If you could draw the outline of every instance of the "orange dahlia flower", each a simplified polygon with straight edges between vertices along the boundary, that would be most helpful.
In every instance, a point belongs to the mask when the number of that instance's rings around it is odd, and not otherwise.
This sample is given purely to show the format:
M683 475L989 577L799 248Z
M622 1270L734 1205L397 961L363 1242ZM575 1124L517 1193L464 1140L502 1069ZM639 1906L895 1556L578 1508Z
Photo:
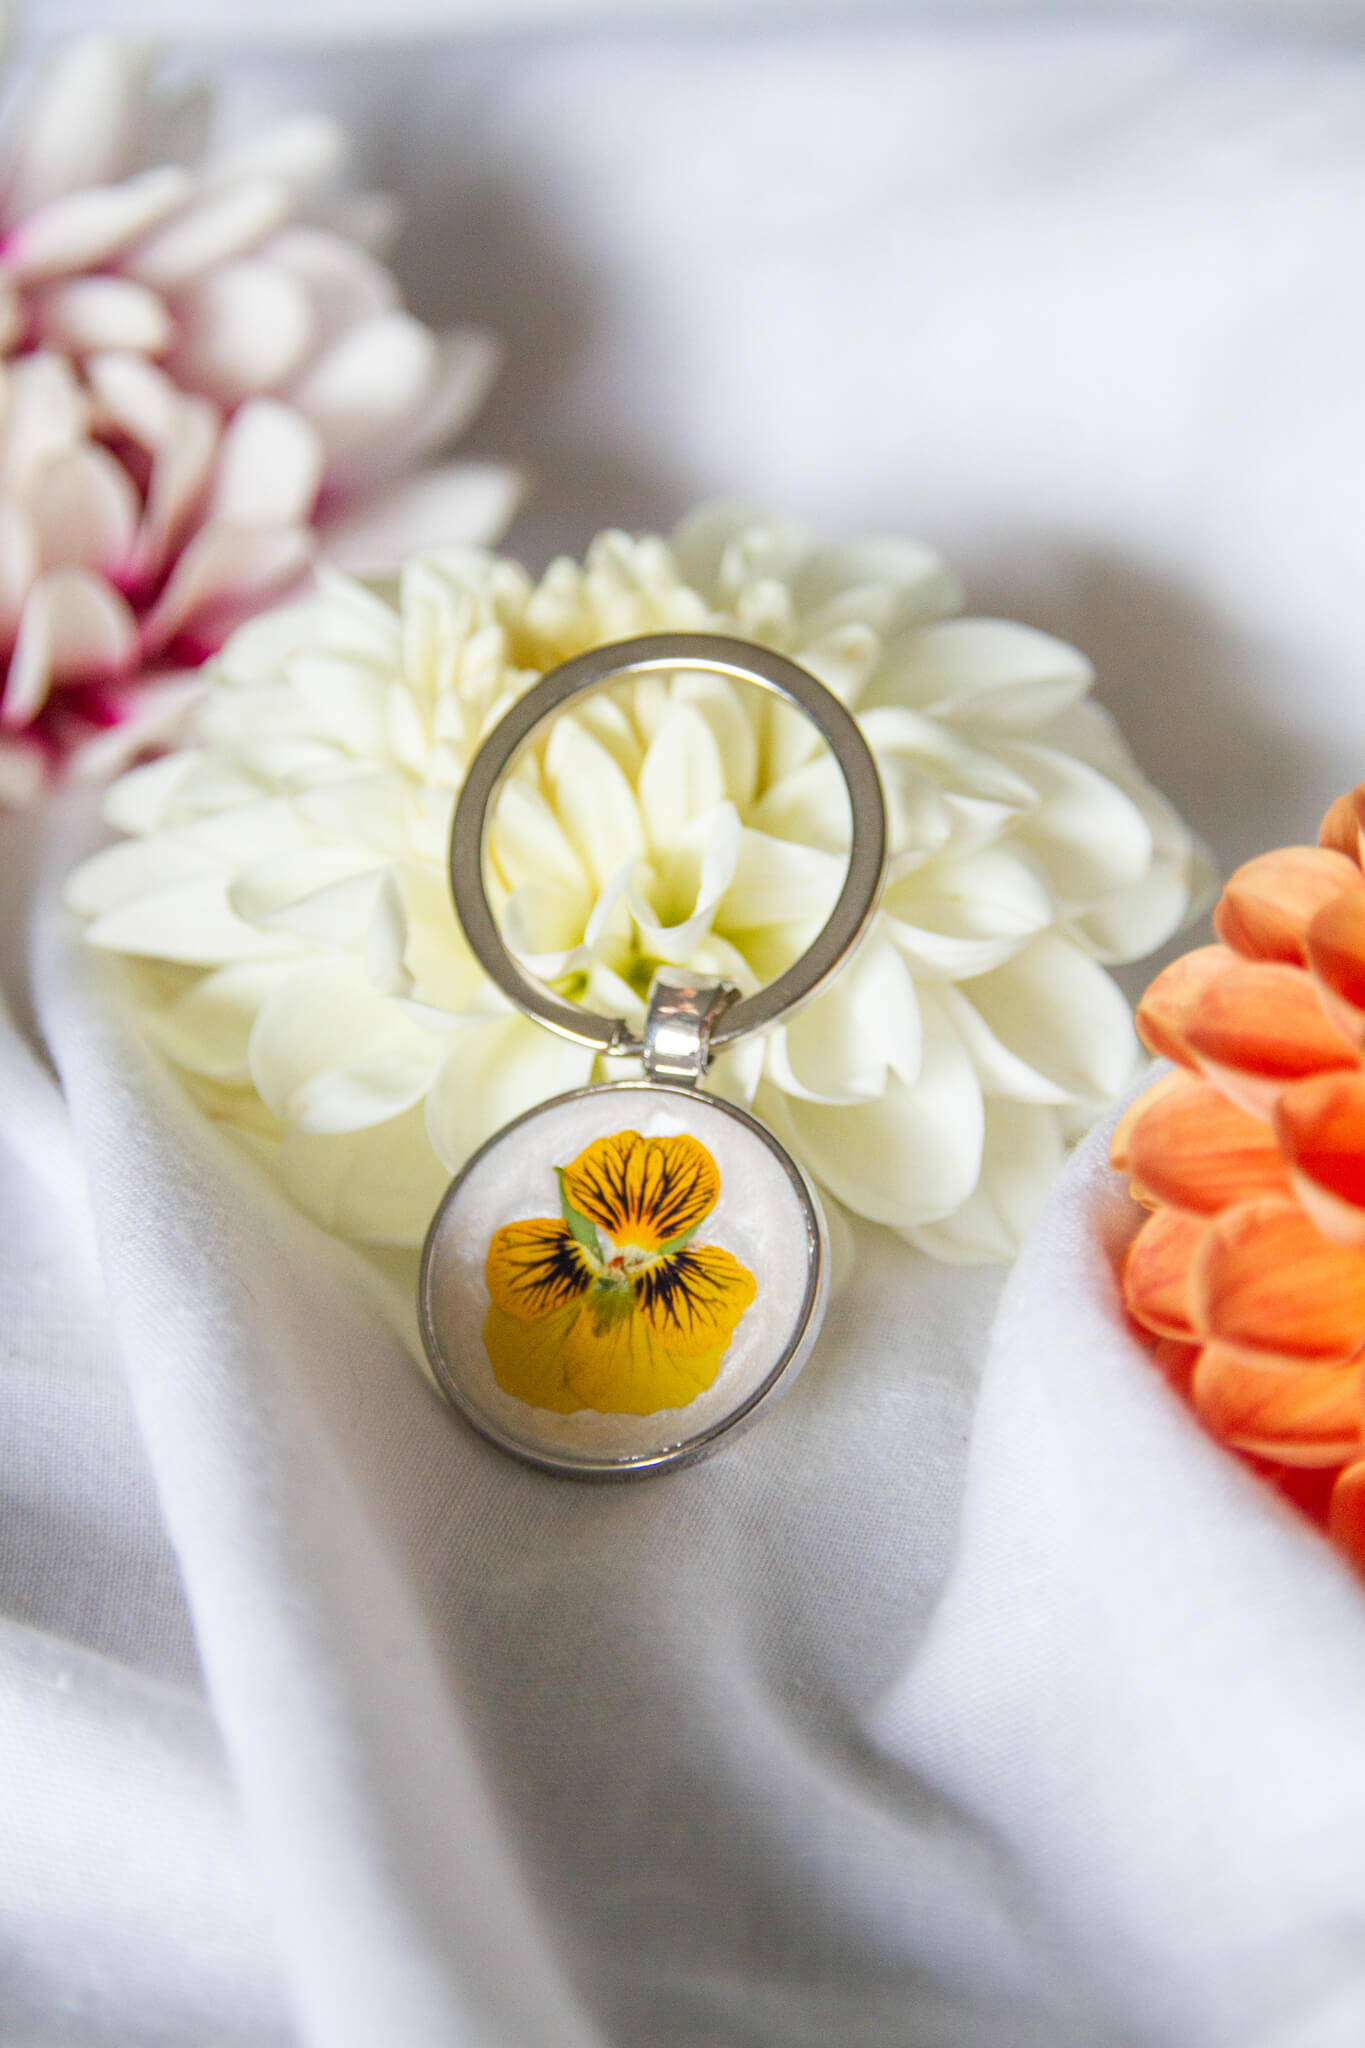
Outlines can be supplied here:
M1157 1341L1156 1360L1208 1429L1326 1528L1336 1544L1365 1571L1365 1028L1365 788L1363 784L1328 810L1317 847L1288 847L1251 860L1231 877L1213 914L1218 943L1183 956L1154 979L1138 1010L1143 1042L1178 1068L1134 1102L1115 1132L1111 1157L1150 1214L1126 1252L1121 1276L1129 1314Z

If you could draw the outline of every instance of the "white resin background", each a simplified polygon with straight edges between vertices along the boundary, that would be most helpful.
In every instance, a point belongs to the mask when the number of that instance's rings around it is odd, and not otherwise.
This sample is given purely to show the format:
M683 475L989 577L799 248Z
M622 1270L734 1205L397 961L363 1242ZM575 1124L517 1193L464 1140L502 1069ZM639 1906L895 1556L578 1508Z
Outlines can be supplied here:
M701 1437L748 1402L796 1343L816 1278L812 1264L825 1265L812 1227L815 1220L779 1159L756 1131L702 1096L690 1101L680 1093L633 1089L622 1095L603 1090L552 1107L510 1131L468 1170L434 1230L428 1291L432 1327L446 1371L467 1405L487 1418L496 1432L534 1450L559 1451L584 1458L647 1457ZM585 1410L566 1416L535 1408L503 1392L493 1375L481 1334L490 1301L483 1270L491 1237L506 1222L559 1213L554 1166L567 1166L593 1139L632 1129L646 1140L687 1133L706 1147L719 1169L721 1189L716 1205L700 1224L694 1242L722 1244L756 1277L756 1296L740 1320L713 1383L683 1409L662 1409L649 1416L607 1415Z
M1324 2048L1365 2040L1365 1610L1348 1572L1193 1431L1122 1329L1105 1254L1131 1222L1096 1144L1072 1165L1013 1277L930 1266L870 1228L798 1383L754 1428L692 1468L622 1487L581 1486L522 1467L460 1426L414 1368L347 1252L307 1224L204 1125L125 1031L57 901L61 875L99 830L80 800L0 831L0 1687L0 2037L28 2048ZM1021 617L1084 647L1145 768L1229 864L1312 831L1326 801L1365 770L1365 51L1360 4L961 8L555 9L554 33L446 34L475 17L434 3L310 10L84 3L86 19L215 28L195 59L221 73L236 126L316 104L353 124L363 175L398 192L410 216L396 259L418 312L487 321L508 344L503 379L466 445L525 463L536 488L511 543L538 563L609 523L666 526L703 495L743 495L838 535L910 533L947 554L979 610ZM39 34L77 8L36 4Z

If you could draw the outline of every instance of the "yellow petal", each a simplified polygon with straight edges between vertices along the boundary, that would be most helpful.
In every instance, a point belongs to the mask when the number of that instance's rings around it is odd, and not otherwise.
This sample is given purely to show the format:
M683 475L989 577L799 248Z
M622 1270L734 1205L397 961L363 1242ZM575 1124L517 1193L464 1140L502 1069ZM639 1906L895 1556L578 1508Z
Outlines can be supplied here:
M491 1239L485 1267L486 1284L494 1307L507 1316L524 1322L543 1320L585 1295L595 1275L585 1251L560 1219L540 1218L516 1222L500 1228Z
M1323 1364L1352 1358L1365 1344L1365 1255L1326 1240L1295 1202L1266 1196L1228 1210L1208 1224L1190 1270L1189 1303L1198 1331L1208 1338Z
M1365 879L1358 864L1343 853L1324 847L1286 847L1261 855L1238 868L1229 879L1213 914L1214 930L1223 942L1245 958L1301 965L1306 961L1306 929L1319 909L1347 891L1365 891Z
M1231 1346L1216 1343L1206 1346L1194 1370L1191 1386L1192 1404L1210 1432L1238 1448L1290 1465L1336 1465L1360 1450L1361 1401L1359 1368L1355 1365L1306 1366L1267 1361Z
M497 1385L506 1393L531 1405L562 1414L572 1413L585 1404L567 1385L564 1369L564 1349L569 1332L583 1311L577 1298L540 1321L530 1321L510 1315L496 1305L489 1310L484 1327L484 1343Z
M756 1279L730 1252L717 1245L693 1245L660 1259L637 1275L635 1282L637 1313L670 1351L689 1356L709 1352L718 1342L723 1349L756 1293Z
M1228 1100L1214 1083L1181 1073L1140 1099L1126 1133L1126 1159L1135 1198L1152 1206L1162 1202L1194 1213L1210 1214L1260 1194L1290 1194L1289 1171L1268 1125Z
M563 1353L564 1376L576 1406L604 1413L647 1415L666 1408L684 1407L714 1382L730 1334L707 1349L687 1352L666 1343L638 1310L612 1321L597 1322L591 1302L583 1307L567 1336Z
M653 1252L698 1225L716 1204L722 1183L714 1161L697 1139L687 1135L645 1140L635 1131L624 1131L593 1141L563 1172L563 1186L574 1208L607 1231L619 1249L629 1245Z

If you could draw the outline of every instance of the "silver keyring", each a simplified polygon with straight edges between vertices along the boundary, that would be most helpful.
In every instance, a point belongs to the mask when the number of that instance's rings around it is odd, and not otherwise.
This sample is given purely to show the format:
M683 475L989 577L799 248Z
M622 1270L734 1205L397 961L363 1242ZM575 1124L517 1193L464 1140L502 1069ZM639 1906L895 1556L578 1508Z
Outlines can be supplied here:
M847 874L830 916L804 955L764 988L727 1006L716 1018L708 1034L711 1052L766 1027L815 997L828 984L873 917L884 876L887 836L884 797L875 760L853 716L823 684L793 661L771 650L730 636L680 632L649 634L593 648L551 670L516 703L481 744L461 789L451 832L450 873L456 912L471 949L487 975L516 1006L574 1043L612 1054L641 1054L645 1048L623 1019L605 1017L563 1000L524 971L502 938L488 901L482 872L491 811L517 753L538 725L566 703L590 691L632 675L677 670L712 672L759 686L805 713L830 747L850 798L851 836Z

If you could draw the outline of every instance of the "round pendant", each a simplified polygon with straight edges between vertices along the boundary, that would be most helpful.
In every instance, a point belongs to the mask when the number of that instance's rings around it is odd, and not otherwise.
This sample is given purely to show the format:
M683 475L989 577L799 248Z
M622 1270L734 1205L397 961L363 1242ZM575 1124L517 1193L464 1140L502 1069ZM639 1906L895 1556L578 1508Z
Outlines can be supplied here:
M497 1133L454 1179L431 1225L422 1262L419 1307L426 1350L440 1385L473 1426L501 1447L542 1468L577 1475L623 1476L688 1462L710 1449L795 1376L815 1341L825 1310L828 1266L823 1218L806 1179L775 1138L744 1110L688 1087L644 1080L589 1087L546 1101Z

